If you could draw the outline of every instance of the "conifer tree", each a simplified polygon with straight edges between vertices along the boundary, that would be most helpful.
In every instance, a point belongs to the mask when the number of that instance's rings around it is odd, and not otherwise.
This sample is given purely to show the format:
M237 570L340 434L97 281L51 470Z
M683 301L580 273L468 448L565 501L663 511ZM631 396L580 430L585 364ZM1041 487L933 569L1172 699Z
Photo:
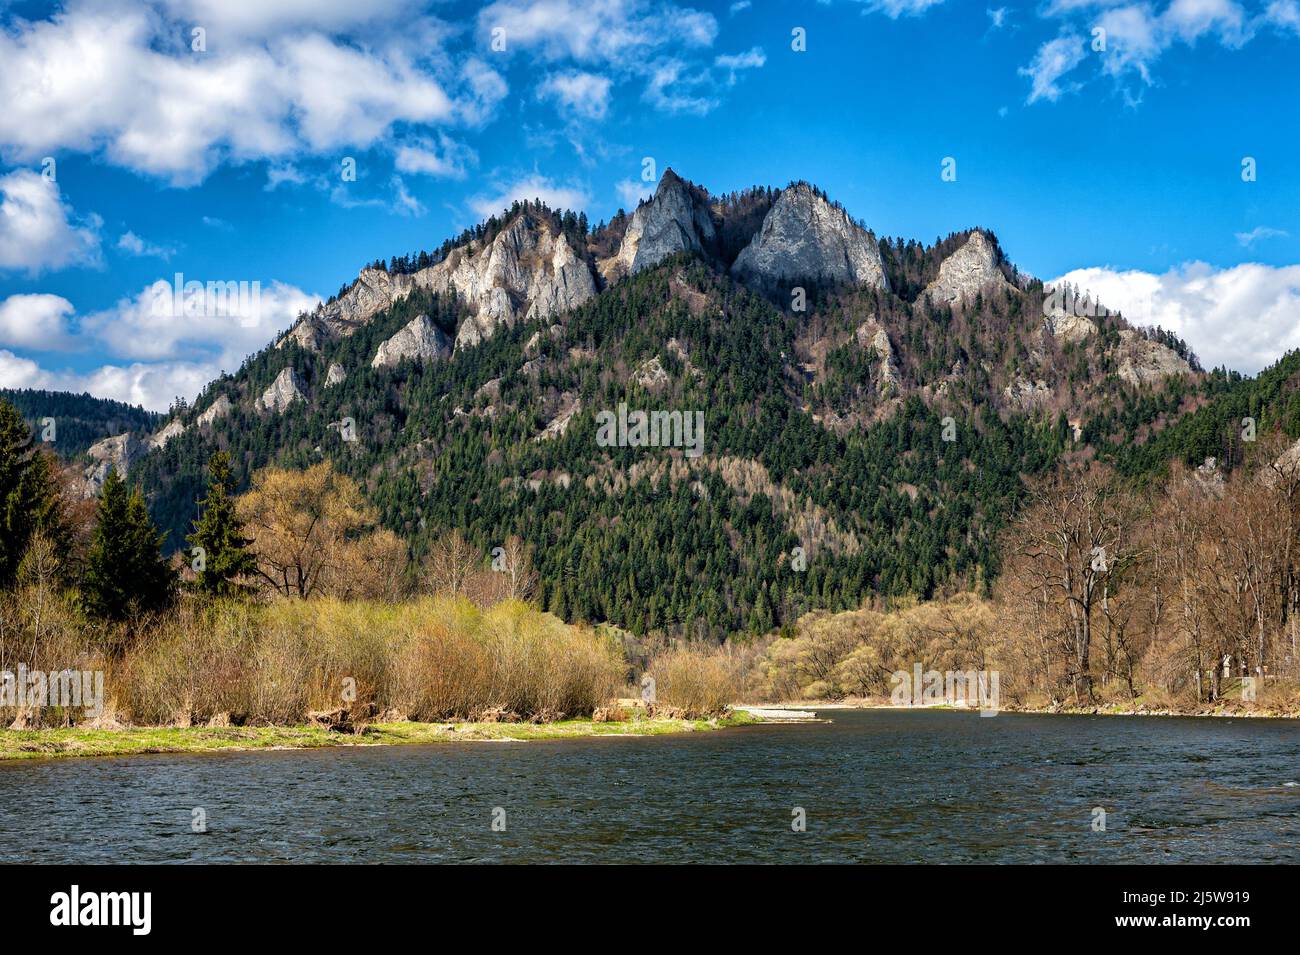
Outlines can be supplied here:
M19 412L10 402L0 400L0 587L10 586L34 534L40 532L53 544L59 557L65 557L69 546L69 538L58 488L47 455L32 446L32 437Z
M97 521L88 558L83 588L86 605L92 614L111 620L121 620L136 611L151 611L165 606L172 594L174 575L160 552L164 536L158 532L149 516L141 491L128 492L125 483L112 468L105 479L97 510Z
M197 562L195 586L198 590L211 596L229 596L241 590L237 579L255 574L257 569L255 556L248 550L249 540L243 536L243 526L237 515L233 496L233 480L228 453L220 450L211 456L208 463L209 479L207 495L200 503L200 515L187 539L199 552L192 554Z

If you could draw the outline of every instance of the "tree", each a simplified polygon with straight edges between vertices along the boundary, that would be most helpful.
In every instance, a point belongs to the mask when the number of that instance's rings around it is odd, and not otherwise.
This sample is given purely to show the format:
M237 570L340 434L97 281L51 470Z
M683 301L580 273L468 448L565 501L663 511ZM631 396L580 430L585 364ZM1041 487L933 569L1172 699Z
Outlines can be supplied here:
M198 590L211 596L229 596L243 589L237 581L257 573L257 558L247 549L250 541L243 536L243 526L236 512L235 501L231 495L233 483L228 453L218 451L209 460L209 481L207 495L200 503L200 517L195 521L193 532L187 539L199 552L194 555L199 562L194 584Z
M465 593L477 573L481 570L484 559L482 552L467 541L458 529L437 538L432 544L421 569L421 582L429 592L456 595Z
M97 510L97 518L83 583L83 595L88 609L92 614L111 620L121 620L135 613L158 610L167 604L172 596L175 580L173 572L162 556L161 549L165 535L158 532L149 515L140 489L128 492L125 484L114 469L110 469L103 486Z
M351 597L396 597L400 572L406 558L405 545L389 531L370 531L376 516L363 502L360 488L352 479L335 471L330 463L323 462L302 471L269 467L253 475L253 488L235 501L237 513L250 535L259 577L268 588L284 596L304 599L320 595Z
M60 493L47 455L31 445L31 434L16 408L8 401L0 400L0 588L12 586L19 567L34 535L41 534L53 545L55 556L62 560L69 548L69 535L64 518Z

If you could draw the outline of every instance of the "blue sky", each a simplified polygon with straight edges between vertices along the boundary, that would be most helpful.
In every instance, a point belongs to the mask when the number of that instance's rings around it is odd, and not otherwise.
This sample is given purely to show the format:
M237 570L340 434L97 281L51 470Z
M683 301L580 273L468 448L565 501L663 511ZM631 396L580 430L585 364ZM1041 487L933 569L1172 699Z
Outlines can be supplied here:
M644 193L643 160L675 170L715 191L811 179L879 233L927 240L976 224L992 229L1019 267L1045 279L1070 276L1134 318L1179 330L1208 362L1254 372L1300 340L1300 5L1294 0L1050 1L1028 4L916 0L689 3L666 0L502 0L489 4L370 0L99 0L55 5L0 1L0 367L0 385L71 388L163 409L270 340L301 309L334 292L367 261L436 245L518 196L584 209L594 224ZM179 271L189 280L259 281L263 294L258 316L161 317L149 308L150 285ZM944 158L956 160L956 181L941 179ZM340 176L346 158L356 160L356 181ZM1255 181L1242 180L1245 159L1254 159Z

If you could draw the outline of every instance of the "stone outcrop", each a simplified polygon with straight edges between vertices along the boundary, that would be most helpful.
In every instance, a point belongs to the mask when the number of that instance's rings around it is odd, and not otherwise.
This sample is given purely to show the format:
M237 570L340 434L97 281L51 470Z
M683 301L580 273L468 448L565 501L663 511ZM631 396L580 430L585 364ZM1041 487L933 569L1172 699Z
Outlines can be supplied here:
M716 235L711 215L706 205L691 187L670 169L665 169L652 199L638 206L631 218L616 255L599 263L600 270L606 278L612 280L623 274L634 273L655 265L670 255L683 251L699 251L713 246Z
M325 381L326 386L332 386L344 382L347 376L345 371L339 363L333 361L328 368Z
M489 242L474 241L452 250L444 261L409 274L391 274L383 269L363 269L354 285L339 298L300 318L278 344L292 341L317 352L329 341L348 336L393 304L407 297L416 289L457 296L469 311L456 335L457 347L471 345L490 337L498 327L522 320L555 315L581 304L596 294L595 280L585 260L549 222L526 212L519 214Z
M203 427L211 427L217 420L226 416L234 409L227 395L221 393L211 404L208 408L197 417L197 424Z
M161 449L173 438L178 436L186 430L186 426L178 419L172 419L159 431L148 440L150 448Z
M1012 404L1022 410L1029 410L1042 406L1051 400L1053 392L1044 380L1031 381L1022 377L1018 377L1003 390L1003 396Z
M1151 341L1131 329L1119 331L1120 343L1117 349L1119 377L1128 384L1135 386L1155 383L1175 374L1190 374L1192 370L1189 363L1168 347L1160 343Z
M762 284L770 284L780 280L815 279L864 284L879 288L888 287L878 246L873 236L854 222L843 209L836 208L819 195L807 183L798 183L784 190L768 212L757 234L740 253L731 270L741 278Z
M421 314L380 345L371 364L373 368L395 367L405 358L420 363L447 357L451 352L451 346L448 338L432 321L427 315Z
M1045 319L1048 330L1056 339L1064 343L1079 342L1097 333L1097 326L1091 319L1085 316L1067 313L1050 315Z
M258 399L256 404L259 409L281 414L296 400L306 401L305 385L292 367L286 367L279 374L275 380Z
M973 231L964 244L941 263L937 278L924 291L933 304L954 306L971 302L978 293L1015 288L1005 278L998 266L993 242L981 231Z
M125 478L134 464L148 453L150 445L128 432L103 439L91 445L87 452L92 462L83 472L84 480L81 493L89 499L98 496L111 467L120 476Z
M878 360L876 388L879 395L885 398L899 391L900 381L896 357L887 333L880 323L873 317L860 324L855 333L855 339L859 346L874 351Z

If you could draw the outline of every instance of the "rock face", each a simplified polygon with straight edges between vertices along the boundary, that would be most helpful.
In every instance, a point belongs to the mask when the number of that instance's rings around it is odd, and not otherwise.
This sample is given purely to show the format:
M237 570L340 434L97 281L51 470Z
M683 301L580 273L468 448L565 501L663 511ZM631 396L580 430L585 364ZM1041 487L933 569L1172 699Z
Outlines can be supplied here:
M256 402L258 408L280 414L296 400L306 400L303 383L292 367L285 367L272 384L264 392Z
M451 348L448 338L432 321L427 315L421 314L380 345L371 364L373 368L394 367L405 359L421 362L443 358L450 354Z
M341 365L336 362L330 364L326 375L325 386L332 386L344 382L347 376L345 371Z
M1057 339L1063 342L1079 342L1097 333L1097 325L1089 318L1084 316L1065 313L1057 315L1049 315L1046 319L1047 328Z
M91 445L87 452L92 461L83 473L85 480L83 491L85 497L90 498L98 496L110 468L116 471L120 477L126 477L132 465L148 453L150 446L129 433L124 433L119 435L103 439Z
M149 445L153 448L163 448L173 438L183 433L186 429L184 424L178 419L171 419L166 426L149 439Z
M1044 380L1030 381L1022 377L1018 377L1003 390L1003 395L1008 401L1021 410L1030 410L1045 404L1051 400L1053 392Z
M409 274L392 274L382 269L363 269L356 282L342 297L299 319L278 344L292 341L317 352L326 342L352 334L380 312L419 289L458 296L470 312L456 333L457 347L471 345L490 337L500 325L557 314L581 304L596 294L595 280L585 260L549 222L524 211L486 245L478 240L453 250L443 262Z
M1157 382L1168 376L1179 374L1190 374L1192 370L1188 362L1167 346L1148 340L1133 330L1126 329L1119 332L1120 344L1117 349L1119 358L1118 375L1126 383L1135 386Z
M197 423L204 427L210 427L219 419L224 417L230 413L233 407L229 399L225 394L220 394L206 410L197 417Z
M683 251L700 251L713 245L716 233L709 210L688 184L670 169L666 169L660 179L653 198L636 209L628 225L617 254L600 265L602 273L610 280L621 274L634 273L657 264L670 255Z
M885 397L897 392L901 383L895 354L887 333L873 316L857 328L855 338L859 346L873 350L879 361L876 387L878 395Z
M957 305L972 301L978 292L1014 288L1005 278L998 267L993 244L983 232L977 230L972 232L966 243L941 263L938 276L924 291L936 305Z
M850 219L846 212L833 206L814 192L810 184L798 183L784 190L768 212L758 232L736 259L731 271L743 278L767 284L780 280L813 279L860 283L879 288L888 288L878 247L873 237Z

